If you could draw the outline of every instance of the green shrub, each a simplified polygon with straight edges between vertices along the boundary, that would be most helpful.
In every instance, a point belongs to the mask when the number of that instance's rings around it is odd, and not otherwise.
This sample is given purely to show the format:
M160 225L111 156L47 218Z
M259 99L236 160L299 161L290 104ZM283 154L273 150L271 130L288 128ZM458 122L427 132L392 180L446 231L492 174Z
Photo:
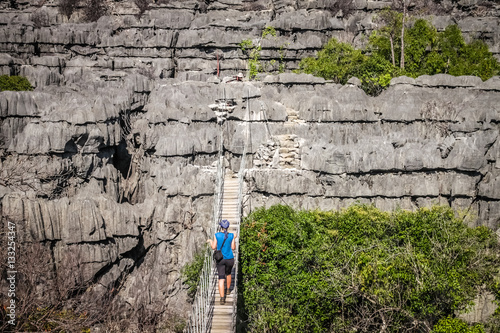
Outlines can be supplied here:
M267 72L268 70L281 73L285 71L285 49L288 43L282 44L279 49L279 59L272 59L268 61L261 61L261 54L262 49L261 45L261 41L266 38L273 37L276 41L278 40L277 33L274 27L270 26L266 26L263 31L260 39L256 46L253 44L252 40L248 39L242 40L239 45L244 54L248 55L248 64L249 78L254 79L258 73Z
M361 80L363 89L370 95L377 95L388 85L392 77L403 75L415 77L426 74L430 75L444 73L456 76L467 75L474 75L486 80L500 73L500 65L484 42L476 40L468 44L464 40L460 29L455 25L449 26L442 32L438 32L428 21L421 19L416 20L413 25L405 30L404 40L405 64L403 69L400 63L401 53L401 38L397 32L401 30L401 15L395 11L385 11L381 12L380 19L387 25L371 34L367 48L363 50L358 50L346 43L341 43L334 39L330 40L319 53L316 57L303 58L299 65L301 71L325 78L344 84L352 77L357 77Z
M262 33L262 37L263 39L265 38L269 35L275 37L277 36L275 28L272 26L266 26Z
M185 283L188 285L188 294L190 297L194 297L197 291L198 285L199 285L200 275L202 271L205 257L205 252L196 253L192 261L184 266L181 272Z
M29 91L33 90L33 88L27 78L20 76L15 76L1 75L0 78L0 91Z
M299 67L306 73L322 77L328 80L333 80L337 83L345 84L348 80L350 78L358 75L360 66L368 59L360 50L358 50L346 43L340 43L333 37L318 54L317 58L306 58L301 61Z
M254 47L253 44L252 40L248 39L244 39L246 40L241 40L243 41L239 43L239 45L242 51L245 52L248 50L250 50Z
M437 207L410 212L405 211L383 212L371 206L357 205L340 212L296 211L283 205L257 210L244 220L241 235L241 287L244 305L243 311L248 317L248 332L381 332L428 331L442 319L469 307L481 287L490 288L498 271L500 247L496 235L486 227L468 228L449 208Z
M433 328L432 333L483 333L485 332L481 324L477 324L470 326L464 321L457 318L447 317L440 320Z

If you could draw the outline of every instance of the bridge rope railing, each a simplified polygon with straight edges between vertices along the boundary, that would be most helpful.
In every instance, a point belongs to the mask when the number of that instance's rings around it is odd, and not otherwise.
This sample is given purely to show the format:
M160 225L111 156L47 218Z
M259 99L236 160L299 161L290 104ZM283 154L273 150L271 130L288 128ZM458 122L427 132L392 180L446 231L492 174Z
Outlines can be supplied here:
M247 92L246 125L246 130L244 143L243 147L243 151L240 163L240 168L238 174L238 193L237 212L239 220L237 224L237 237L236 248L234 252L235 261L234 268L235 273L233 294L232 327L231 331L236 333L237 317L238 287L238 274L239 252L239 248L240 226L243 214L242 208L243 206L243 190L245 178L246 166L246 161L248 150L248 145L250 130L250 121L249 117L250 113L249 106L249 92Z
M213 300L217 288L216 269L212 256L212 249L208 246L205 251L203 267L200 274L200 278L196 294L195 294L191 316L189 318L186 326L184 330L185 333L207 333L210 331L213 314L214 304ZM216 182L214 206L213 222L208 235L213 238L217 230L222 214L225 169L223 151L223 131L221 126L219 142L219 147L216 178Z

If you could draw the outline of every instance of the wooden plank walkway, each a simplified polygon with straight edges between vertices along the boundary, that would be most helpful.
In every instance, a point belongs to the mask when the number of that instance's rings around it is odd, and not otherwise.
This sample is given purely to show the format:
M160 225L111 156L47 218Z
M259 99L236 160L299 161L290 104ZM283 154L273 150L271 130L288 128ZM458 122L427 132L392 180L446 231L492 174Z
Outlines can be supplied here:
M227 219L230 223L229 232L234 233L236 238L240 219L237 206L238 204L238 179L236 174L231 173L227 173L224 180L223 206L222 209L222 219ZM224 305L220 305L220 296L218 290L218 288L214 294L214 298L213 300L214 308L211 329L211 333L230 333L232 324L234 293L233 293L235 277L235 270L233 267L232 276L232 283L230 289L230 294L226 296L226 301ZM216 275L214 279L218 279Z

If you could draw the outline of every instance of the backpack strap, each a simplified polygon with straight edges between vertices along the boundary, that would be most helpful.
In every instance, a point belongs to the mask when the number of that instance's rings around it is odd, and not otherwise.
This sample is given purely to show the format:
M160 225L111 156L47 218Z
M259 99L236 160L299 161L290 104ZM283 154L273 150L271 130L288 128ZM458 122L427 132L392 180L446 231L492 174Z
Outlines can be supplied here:
M228 234L226 234L223 242L221 246L220 251L222 251L223 246L226 240L227 240Z

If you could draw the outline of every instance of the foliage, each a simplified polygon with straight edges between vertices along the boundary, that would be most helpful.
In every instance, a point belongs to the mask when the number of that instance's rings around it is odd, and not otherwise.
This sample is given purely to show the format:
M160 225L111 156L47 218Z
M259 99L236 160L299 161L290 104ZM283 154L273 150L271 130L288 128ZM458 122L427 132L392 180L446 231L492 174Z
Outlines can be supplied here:
M262 37L263 39L267 37L267 36L271 36L275 37L277 36L275 28L272 26L266 26L262 33Z
M80 0L60 0L59 3L59 12L63 15L64 15L69 19L74 12L77 8L80 2Z
M464 42L460 29L455 24L446 28L444 32L440 34L438 41L438 48L441 52L434 51L432 54L433 58L433 62L429 61L428 66L434 65L434 72L447 73L453 75L473 75L478 76L485 80L495 75L498 75L500 71L500 65L489 50L486 44L482 41L476 40L468 44ZM442 65L437 67L435 62Z
M318 54L317 58L307 58L301 61L300 67L304 72L325 78L329 80L333 80L337 83L345 84L350 77L357 76L359 67L367 60L365 55L359 50L346 43L339 43L336 39L332 38Z
M194 297L197 291L198 285L199 285L200 275L202 271L204 262L204 251L199 253L195 254L193 261L192 261L184 266L181 272L185 283L188 285L188 294L190 297Z
M334 39L330 40L318 54L315 58L310 57L302 60L299 65L301 71L325 78L343 84L353 77L357 77L361 80L363 89L370 95L376 95L388 86L393 76L405 75L413 78L426 74L430 75L444 73L456 76L467 75L475 75L485 80L500 73L500 64L494 57L484 42L477 40L467 44L464 40L460 29L455 25L448 26L443 32L437 32L435 27L425 20L421 19L416 20L411 26L405 29L404 40L404 67L401 63L401 28L403 23L402 14L391 10L383 10L377 19L384 24L382 28L373 32L370 36L368 46L363 50L358 50L346 43L341 43Z
M279 56L279 60L273 59L266 61L261 61L261 53L262 49L261 42L264 39L272 37L277 41L278 39L276 29L271 26L266 26L261 35L259 42L255 46L252 40L248 39L242 40L239 45L243 53L245 53L248 57L248 61L249 79L255 79L258 73L267 72L269 69L269 64L271 67L271 71L276 71L276 66L278 72L281 73L285 71L285 64L284 60L285 54L285 49L288 44L286 43L281 45L278 52Z
M427 20L420 19L415 22L413 26L407 30L405 37L405 60L404 69L407 76L416 77L424 74L428 74L425 70L425 65L427 61L427 56L428 52L427 50L435 48L435 45L437 37L437 31Z
M403 19L402 13L387 8L381 11L375 19L385 25L377 31L374 31L370 37L370 45L378 45L378 54L383 56L386 59L391 59L393 66L396 66L395 58L400 58L400 35Z
M396 211L392 213L382 212L371 206L357 205L340 212L295 211L285 206L274 206L268 209L259 209L246 218L241 233L241 261L244 310L249 320L249 332L381 332L406 332L429 331L441 320L469 307L481 287L491 288L494 275L498 272L500 247L496 235L486 227L468 228L449 208L435 207L414 212Z
M239 45L242 51L245 52L248 50L250 50L254 47L253 44L252 40L248 39L244 39L246 40L241 40L243 41L239 43Z
M476 324L471 327L464 321L457 318L447 317L440 320L433 328L432 333L451 333L449 332L458 333L484 333L484 330L481 324Z
M107 15L109 11L109 8L106 2L106 0L86 0L86 3L83 12L83 16L85 21L88 22L93 22L97 21L100 17Z
M392 65L388 59L381 55L377 54L369 56L358 50L346 43L340 43L336 39L332 38L318 54L317 58L306 58L301 61L299 65L300 70L306 73L332 80L337 83L344 84L352 77L357 77L361 80L362 85L366 92L375 95L390 83L390 79L397 73L399 73L398 69Z
M0 91L29 91L33 90L33 88L27 78L20 76L15 76L1 75L0 78Z
M260 45L259 46L255 46L250 52L249 57L249 78L252 79L256 77L256 76L259 72L263 72L263 66L261 62L260 61L260 52L262 49Z

